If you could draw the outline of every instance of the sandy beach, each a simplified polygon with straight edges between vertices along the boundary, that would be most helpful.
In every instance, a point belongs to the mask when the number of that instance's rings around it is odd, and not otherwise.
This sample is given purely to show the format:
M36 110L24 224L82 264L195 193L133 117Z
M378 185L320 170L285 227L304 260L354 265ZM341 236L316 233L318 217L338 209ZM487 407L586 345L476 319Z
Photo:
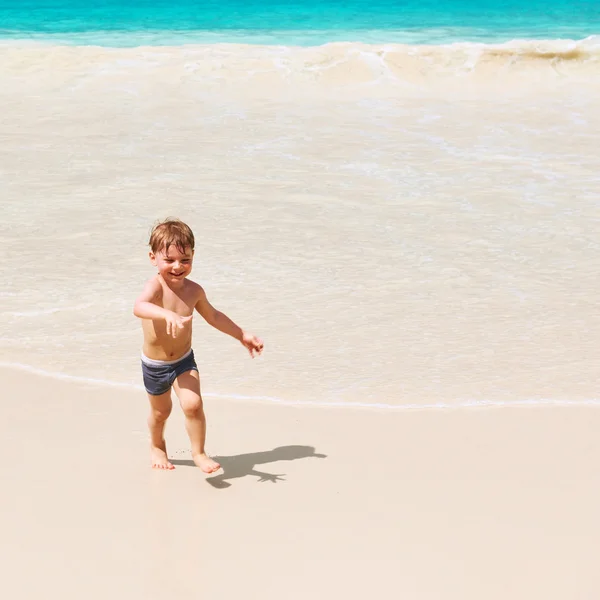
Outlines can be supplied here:
M2 533L3 594L8 598L200 598L333 598L506 599L594 599L600 587L595 548L600 532L600 478L598 474L600 411L597 407L472 409L383 412L375 410L282 407L229 400L207 400L210 451L221 459L225 471L208 479L190 464L181 413L176 409L167 430L167 443L177 468L172 473L149 470L145 427L146 403L143 393L61 381L2 369L4 400L0 405L0 443L3 456Z
M312 48L206 45L121 49L10 43L0 45L0 177L3 213L0 232L6 255L1 264L0 415L2 596L10 600L183 599L597 600L600 595L596 548L600 534L600 419L598 341L599 205L598 201L599 41L571 42L559 40L488 47L333 44ZM197 234L193 278L203 285L215 306L266 341L263 357L251 361L245 350L195 317L194 342L209 423L208 448L225 469L208 478L191 465L181 411L175 410L167 426L167 446L176 471L159 473L149 469L146 398L140 372L141 331L131 305L151 270L145 244L152 223L173 214L189 223Z

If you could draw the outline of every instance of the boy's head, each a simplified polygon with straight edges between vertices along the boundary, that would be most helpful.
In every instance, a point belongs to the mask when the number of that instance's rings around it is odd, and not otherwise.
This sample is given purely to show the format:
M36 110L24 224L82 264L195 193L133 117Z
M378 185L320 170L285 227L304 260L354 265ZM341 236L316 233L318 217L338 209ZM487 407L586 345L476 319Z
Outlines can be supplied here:
M149 255L153 265L156 266L165 280L173 283L183 280L191 271L193 259L195 242L194 236L189 226L177 219L166 219L153 227L149 241L150 251Z

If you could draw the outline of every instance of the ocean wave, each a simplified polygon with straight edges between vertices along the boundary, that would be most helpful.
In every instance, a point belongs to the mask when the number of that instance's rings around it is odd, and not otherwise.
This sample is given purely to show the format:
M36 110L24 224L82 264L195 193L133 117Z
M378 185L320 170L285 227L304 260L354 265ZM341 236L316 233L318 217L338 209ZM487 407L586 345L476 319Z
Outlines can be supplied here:
M600 81L600 36L592 36L581 40L516 40L500 44L460 43L445 45L429 45L334 43L311 47L267 46L240 44L218 44L116 48L92 46L60 46L37 42L0 44L0 68L5 79L34 75L40 81L46 80L67 85L74 80L82 86L82 76L106 82L110 78L126 77L130 84L148 77L163 78L166 84L184 85L187 81L200 86L241 84L248 93L255 82L261 90L272 92L278 84L292 86L316 84L342 88L354 85L378 83L395 84L417 84L457 77L487 83L517 76L525 84L536 86L546 77L551 84L557 79L574 77L586 82Z

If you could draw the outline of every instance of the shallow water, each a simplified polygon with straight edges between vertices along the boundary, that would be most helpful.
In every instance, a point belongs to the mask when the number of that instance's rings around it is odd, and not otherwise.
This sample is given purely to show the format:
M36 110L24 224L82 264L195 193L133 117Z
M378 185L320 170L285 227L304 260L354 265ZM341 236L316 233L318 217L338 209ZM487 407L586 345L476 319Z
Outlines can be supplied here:
M152 273L145 245L153 221L174 214L192 225L198 242L193 277L204 285L213 304L266 341L265 356L252 362L240 345L195 319L195 348L206 393L271 398L286 401L405 406L456 405L474 402L587 401L598 397L600 320L597 309L600 205L597 147L600 119L596 106L600 83L596 42L444 47L344 44L305 49L221 45L126 49L8 45L1 47L0 182L4 217L0 229L7 255L0 265L1 361L74 376L139 385L140 326L131 311L135 296Z

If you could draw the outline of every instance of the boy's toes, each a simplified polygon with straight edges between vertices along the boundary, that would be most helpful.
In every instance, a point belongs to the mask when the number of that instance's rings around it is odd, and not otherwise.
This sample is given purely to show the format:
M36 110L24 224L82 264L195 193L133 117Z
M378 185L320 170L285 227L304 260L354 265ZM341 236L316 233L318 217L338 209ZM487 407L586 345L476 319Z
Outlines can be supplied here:
M212 460L212 459L208 459L210 460L204 465L204 467L208 473L213 473L217 471L221 468L221 465L215 461Z
M220 469L220 464L213 460L205 454L198 454L193 457L195 463L204 473L211 474Z
M167 457L166 451L162 448L158 447L153 447L151 450L151 456L152 468L156 469L165 470L171 470L175 468L169 461Z

